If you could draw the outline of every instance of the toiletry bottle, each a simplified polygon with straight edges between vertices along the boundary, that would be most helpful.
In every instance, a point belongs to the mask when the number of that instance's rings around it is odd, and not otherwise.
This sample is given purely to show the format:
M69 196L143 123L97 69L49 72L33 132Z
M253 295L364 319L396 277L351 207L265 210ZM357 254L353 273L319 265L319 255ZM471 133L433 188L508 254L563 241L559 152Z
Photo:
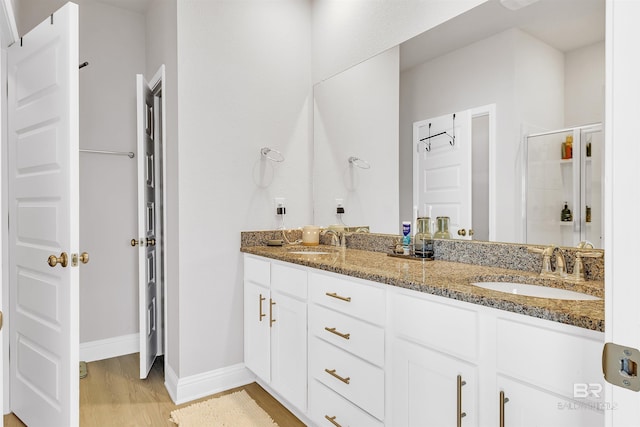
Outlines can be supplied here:
M404 221L402 224L402 230L403 234L402 243L405 256L410 254L411 234L411 222L409 221Z
M566 139L565 144L566 152L565 159L571 159L572 157L572 150L573 136L567 136Z
M585 221L588 223L592 222L591 221L591 208L590 206L586 206L586 210Z
M566 144L567 143L563 142L561 144L561 159L566 159Z
M570 209L568 208L568 204L569 203L565 202L564 207L561 212L561 221L565 222L569 222L572 221L572 215Z

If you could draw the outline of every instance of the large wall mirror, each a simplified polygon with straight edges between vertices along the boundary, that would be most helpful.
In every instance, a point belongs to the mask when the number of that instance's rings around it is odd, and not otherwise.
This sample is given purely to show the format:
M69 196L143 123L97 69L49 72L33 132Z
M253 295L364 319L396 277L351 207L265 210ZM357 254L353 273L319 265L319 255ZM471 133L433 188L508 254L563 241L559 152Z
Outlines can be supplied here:
M427 149L425 144L416 141L414 124L423 123L419 140L430 131L427 124L457 113L458 120L442 130L456 137L457 146L449 139L432 139L430 153L463 148L461 134L471 135L471 157L467 172L470 189L467 193L473 219L468 223L453 224L453 238L459 238L456 229L476 229L473 239L521 243L573 245L586 238L602 248L602 137L587 126L602 123L604 113L605 27L605 0L541 0L516 11L505 8L499 0L491 0L364 62L314 86L314 221L321 226L340 222L355 226L369 225L372 232L399 234L401 222L425 215L438 216L440 208L416 201L414 182L425 176L414 176L415 155ZM572 159L565 158L567 136L579 138L583 133L589 137L588 172L585 165L587 142L574 141ZM464 185L456 173L442 174L444 181ZM572 212L571 225L562 214L565 201ZM337 214L338 203L344 208L344 214ZM537 234L537 223L545 231ZM579 179L590 181L580 187Z

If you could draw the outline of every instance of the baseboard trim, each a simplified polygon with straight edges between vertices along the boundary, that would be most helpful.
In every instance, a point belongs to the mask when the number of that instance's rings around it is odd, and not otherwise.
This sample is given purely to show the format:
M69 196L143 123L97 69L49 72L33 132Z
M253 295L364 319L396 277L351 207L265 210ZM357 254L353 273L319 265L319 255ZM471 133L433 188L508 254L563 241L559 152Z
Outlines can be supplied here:
M139 352L139 333L125 335L106 339L87 342L80 344L79 356L81 361L89 362L111 358Z
M249 371L243 363L238 364L191 376L182 378L178 377L170 366L165 363L165 386L173 402L177 405L251 383L255 381L255 375Z

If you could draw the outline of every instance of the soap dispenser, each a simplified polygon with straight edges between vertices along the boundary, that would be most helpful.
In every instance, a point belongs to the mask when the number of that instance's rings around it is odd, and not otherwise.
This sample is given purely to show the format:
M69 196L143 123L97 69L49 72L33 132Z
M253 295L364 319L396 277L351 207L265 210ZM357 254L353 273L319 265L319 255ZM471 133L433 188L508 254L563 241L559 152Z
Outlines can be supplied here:
M564 202L564 207L561 212L561 221L564 222L571 222L572 220L572 215L571 211L568 207L568 202Z

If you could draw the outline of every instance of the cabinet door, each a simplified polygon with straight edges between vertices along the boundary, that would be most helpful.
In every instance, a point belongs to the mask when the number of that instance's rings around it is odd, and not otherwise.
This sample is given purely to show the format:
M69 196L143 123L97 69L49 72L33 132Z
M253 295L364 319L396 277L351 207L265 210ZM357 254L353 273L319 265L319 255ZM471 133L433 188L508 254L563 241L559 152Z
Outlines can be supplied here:
M499 376L497 381L498 387L495 399L497 409L499 405L499 393L503 390L508 402L504 404L504 427L546 427L551 426L574 427L600 427L604 425L604 419L603 412L593 408L599 402L578 401L571 401L552 393L525 383ZM497 419L495 425L499 425Z
M395 427L408 426L436 427L443 426L455 426L460 415L463 426L478 426L477 400L478 390L478 378L477 367L413 343L400 339L395 339L392 344L391 383L391 421L387 424ZM461 409L458 413L458 374L466 384L460 386L460 395Z
M253 282L245 280L244 287L244 357L246 366L260 378L266 382L270 382L270 326L269 311L270 295L268 289Z
M271 387L299 409L306 411L307 393L307 318L306 303L272 290L273 312L273 325L271 333Z

